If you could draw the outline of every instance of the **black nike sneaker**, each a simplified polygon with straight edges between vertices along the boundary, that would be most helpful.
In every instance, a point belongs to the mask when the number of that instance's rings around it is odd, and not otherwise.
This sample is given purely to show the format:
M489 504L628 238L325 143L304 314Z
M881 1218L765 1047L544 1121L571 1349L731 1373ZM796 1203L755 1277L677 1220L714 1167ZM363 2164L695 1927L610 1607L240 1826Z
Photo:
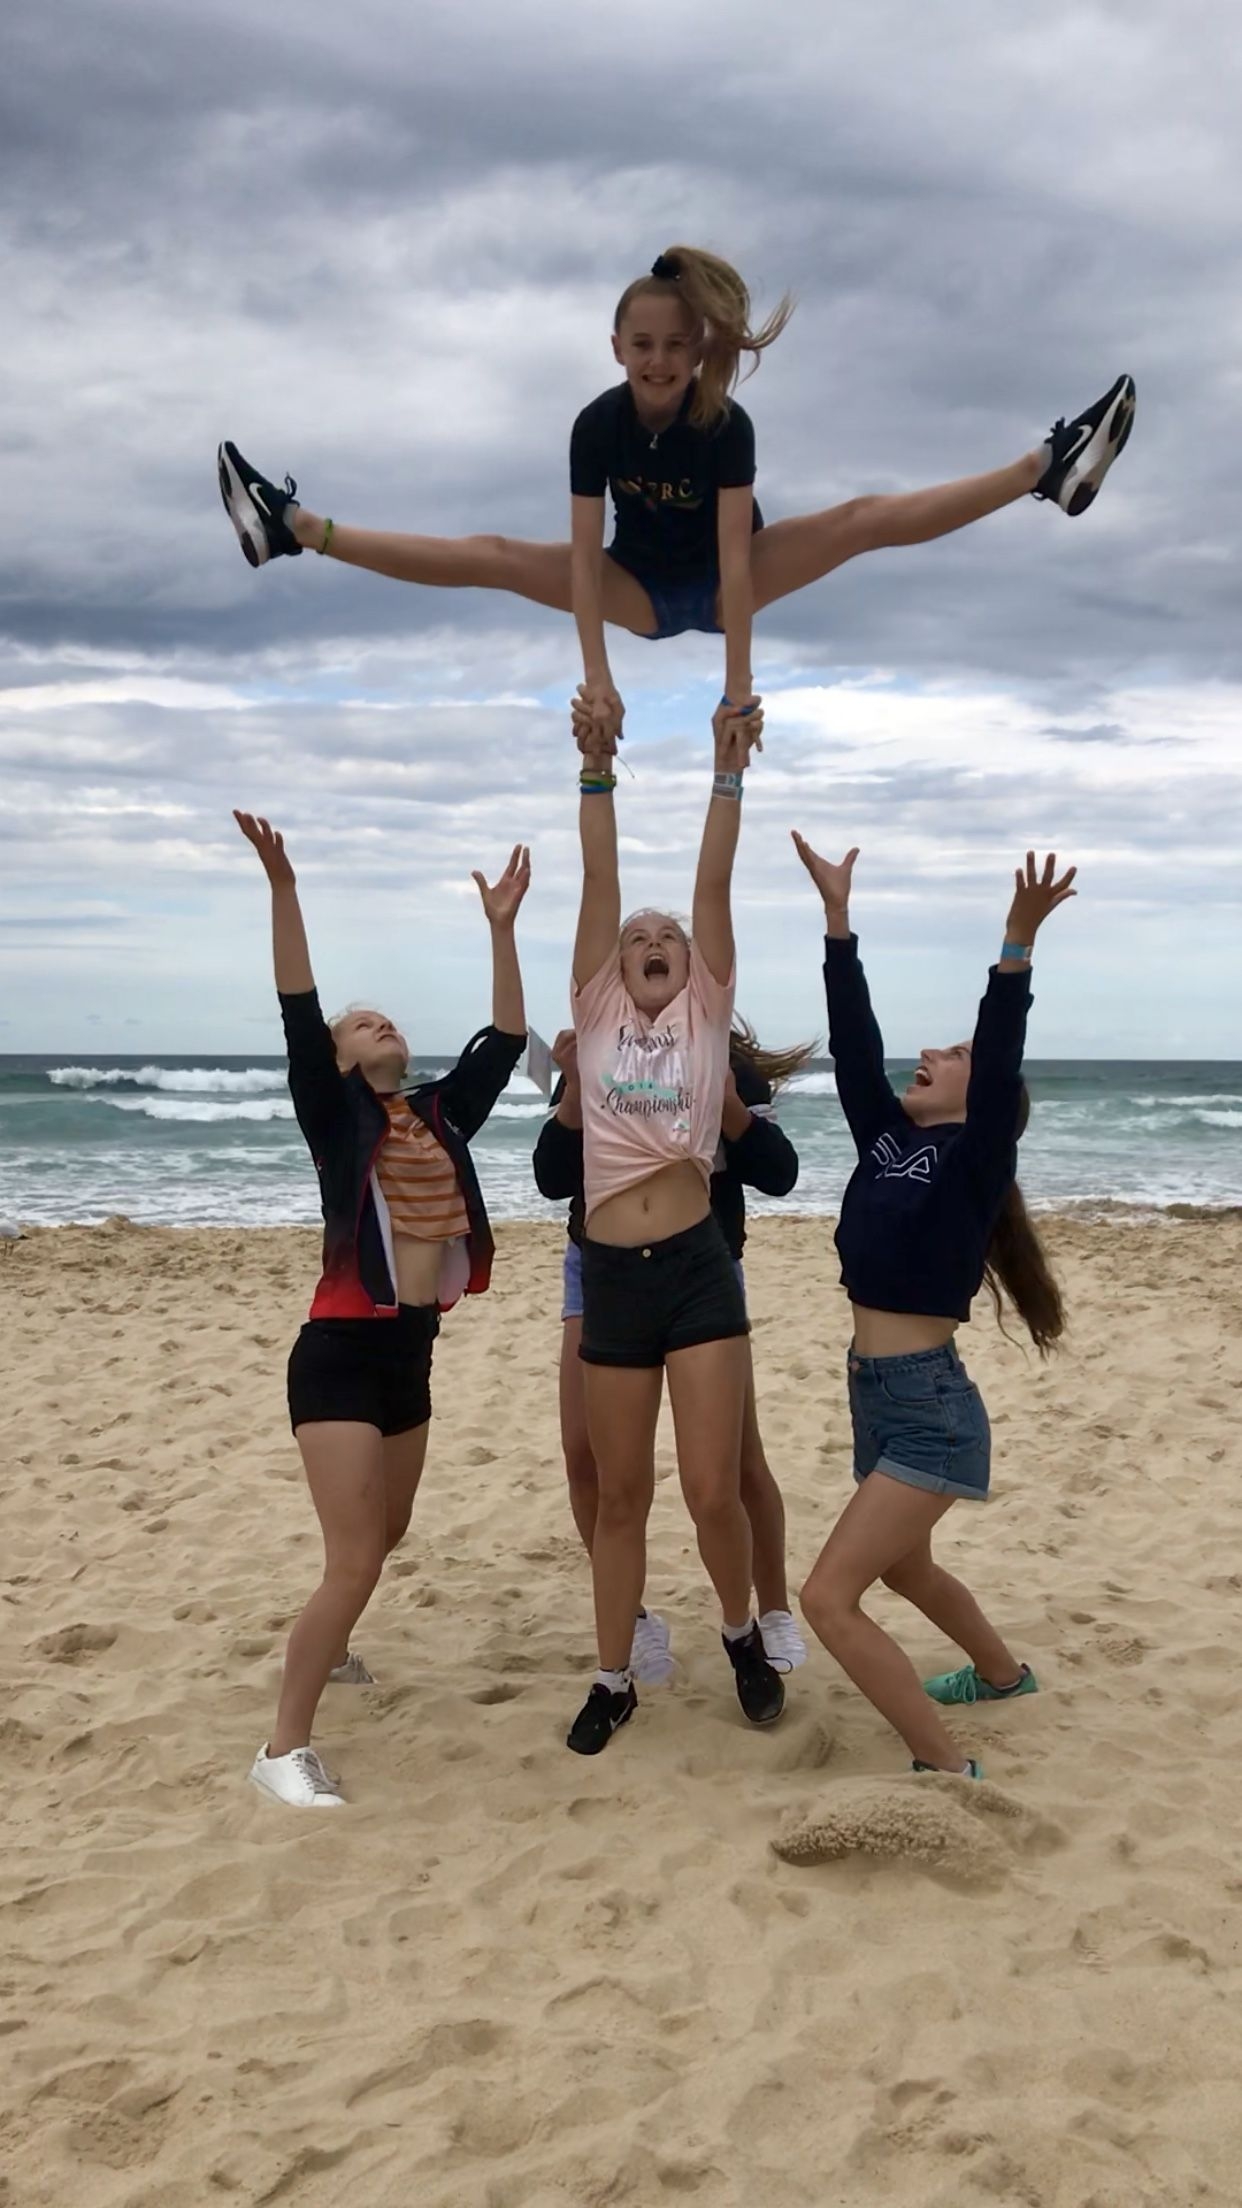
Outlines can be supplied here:
M773 1723L781 1716L784 1707L785 1693L783 1680L768 1661L758 1623L753 1623L744 1639L732 1641L722 1634L722 1641L734 1671L737 1694L742 1710L751 1723L761 1725Z
M249 465L232 442L223 442L218 449L218 477L223 502L237 534L247 561L256 568L279 556L298 556L303 548L292 535L285 518L290 508L297 506L295 481L287 475L283 491Z
M1133 425L1137 392L1132 376L1122 375L1099 401L1069 422L1058 420L1051 431L1049 465L1032 495L1057 503L1071 518L1082 514L1094 501L1109 469L1125 447Z
M572 1751L584 1755L593 1755L602 1751L618 1728L629 1720L637 1707L637 1696L632 1681L625 1692L613 1692L597 1681L592 1685L586 1702L578 1714L567 1736L567 1745Z

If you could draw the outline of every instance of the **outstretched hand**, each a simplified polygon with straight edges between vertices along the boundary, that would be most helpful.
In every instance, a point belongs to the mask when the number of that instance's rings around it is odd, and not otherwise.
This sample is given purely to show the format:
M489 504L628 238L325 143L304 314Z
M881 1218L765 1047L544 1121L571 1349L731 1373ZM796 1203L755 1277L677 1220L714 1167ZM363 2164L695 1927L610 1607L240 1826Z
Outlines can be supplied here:
M480 870L473 871L472 878L478 887L486 917L493 928L512 929L519 909L529 887L531 876L529 848L519 844L514 847L505 871L494 885L489 885Z
M1072 886L1078 869L1072 865L1059 880L1055 879L1056 854L1048 853L1041 873L1037 873L1034 852L1028 852L1024 868L1015 868L1015 892L1010 908L1006 931L1008 940L1019 945L1030 945L1043 921L1061 904L1078 894Z
M296 878L292 865L286 853L282 833L272 828L267 820L235 809L233 815L242 833L255 849L272 886L295 886Z
M571 702L571 719L574 738L583 757L592 764L605 764L615 757L620 730L620 723L612 730L593 711L588 685L582 684Z
M590 722L597 749L611 754L622 737L625 705L610 679L584 682L579 687L578 696L582 700Z
M859 855L858 847L852 848L841 862L835 863L820 856L797 830L790 835L800 858L821 896L826 912L842 914L848 910L854 865Z
M715 764L717 771L738 772L746 768L752 748L762 752L764 719L762 701L756 698L745 711L722 698L711 717L715 749Z

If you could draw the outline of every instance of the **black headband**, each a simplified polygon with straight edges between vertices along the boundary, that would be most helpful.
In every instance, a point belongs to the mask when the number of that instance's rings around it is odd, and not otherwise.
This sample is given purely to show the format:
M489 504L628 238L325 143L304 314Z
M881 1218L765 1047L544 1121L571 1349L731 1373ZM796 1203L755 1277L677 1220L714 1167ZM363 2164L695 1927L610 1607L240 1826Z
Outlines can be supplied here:
M652 266L651 275L659 280L678 281L682 272L680 264L674 256L660 254Z

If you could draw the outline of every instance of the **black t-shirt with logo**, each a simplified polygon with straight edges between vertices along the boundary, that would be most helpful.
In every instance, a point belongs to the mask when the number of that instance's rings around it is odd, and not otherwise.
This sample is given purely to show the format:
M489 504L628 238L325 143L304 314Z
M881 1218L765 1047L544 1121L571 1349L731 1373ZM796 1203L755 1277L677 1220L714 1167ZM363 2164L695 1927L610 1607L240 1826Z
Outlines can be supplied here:
M742 406L731 402L725 415L708 430L694 426L688 418L695 387L687 389L679 414L665 429L652 430L640 422L628 381L605 392L582 411L574 424L570 452L571 490L575 496L602 497L610 490L617 520L611 555L636 576L670 580L719 575L717 512L719 490L752 485L756 474L754 425ZM753 529L762 528L762 514L754 503Z

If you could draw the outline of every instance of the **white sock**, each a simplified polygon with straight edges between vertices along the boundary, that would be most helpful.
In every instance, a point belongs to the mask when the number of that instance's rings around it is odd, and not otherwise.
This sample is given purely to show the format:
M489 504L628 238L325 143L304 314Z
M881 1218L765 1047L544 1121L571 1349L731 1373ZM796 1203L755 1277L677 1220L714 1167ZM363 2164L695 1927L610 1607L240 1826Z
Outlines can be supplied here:
M732 1626L726 1623L722 1626L724 1637L728 1642L736 1642L746 1638L752 1629L753 1620L748 1618L746 1622L739 1626Z
M602 1668L597 1670L594 1683L603 1686L612 1694L626 1694L632 1681L629 1667L619 1670L609 1670Z

